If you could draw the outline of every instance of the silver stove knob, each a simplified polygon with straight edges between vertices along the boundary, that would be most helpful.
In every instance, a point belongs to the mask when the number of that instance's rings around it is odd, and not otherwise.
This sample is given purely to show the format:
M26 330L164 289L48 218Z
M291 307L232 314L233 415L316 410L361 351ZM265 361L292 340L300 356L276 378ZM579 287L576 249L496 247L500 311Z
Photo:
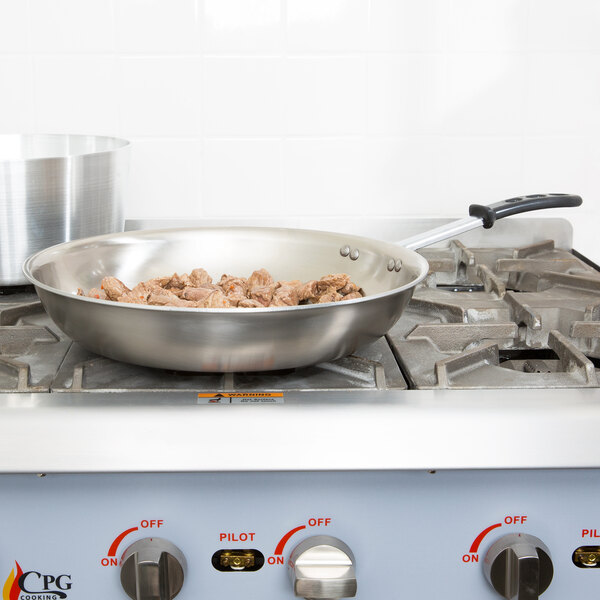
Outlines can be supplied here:
M288 562L289 573L295 595L310 600L334 600L342 598L355 597L357 588L354 555L348 546L340 540L331 536L319 535L304 540L293 549Z
M494 589L502 596L508 600L538 600L539 596L549 587L553 577L553 565L548 548L541 540L536 537L526 534L517 533L504 536L494 543L485 556L484 565L485 576Z
M167 540L159 538L144 538L134 543L126 549L121 562L121 584L128 596L134 600L172 600L181 590L187 568L186 560L182 552L173 544Z

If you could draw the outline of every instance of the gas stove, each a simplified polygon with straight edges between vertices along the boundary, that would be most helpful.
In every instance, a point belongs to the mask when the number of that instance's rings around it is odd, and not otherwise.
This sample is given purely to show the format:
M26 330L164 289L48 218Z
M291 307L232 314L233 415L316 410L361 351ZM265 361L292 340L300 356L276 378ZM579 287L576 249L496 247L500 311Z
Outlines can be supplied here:
M410 306L387 336L345 358L300 369L259 373L192 373L158 370L118 362L93 354L66 337L47 316L31 287L0 290L0 523L4 533L0 564L7 578L2 598L135 598L139 600L206 597L320 598L405 596L415 598L538 598L588 598L600 584L600 528L593 502L600 484L600 460L594 450L600 424L600 270L592 261L572 250L572 231L567 221L517 219L420 251L430 263L430 274L415 292ZM260 225L312 226L394 240L437 225L439 220L391 220L265 223ZM129 229L179 224L129 222Z

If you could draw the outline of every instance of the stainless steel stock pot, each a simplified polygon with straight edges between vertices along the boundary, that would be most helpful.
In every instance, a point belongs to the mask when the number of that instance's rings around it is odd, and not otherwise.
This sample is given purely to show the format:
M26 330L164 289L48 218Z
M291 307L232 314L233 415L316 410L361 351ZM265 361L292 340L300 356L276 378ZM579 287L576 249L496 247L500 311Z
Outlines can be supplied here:
M21 270L23 262L32 253L59 243L100 234L123 231L122 199L128 167L129 142L123 139L99 136L58 135L0 135L0 285L9 286L29 283Z

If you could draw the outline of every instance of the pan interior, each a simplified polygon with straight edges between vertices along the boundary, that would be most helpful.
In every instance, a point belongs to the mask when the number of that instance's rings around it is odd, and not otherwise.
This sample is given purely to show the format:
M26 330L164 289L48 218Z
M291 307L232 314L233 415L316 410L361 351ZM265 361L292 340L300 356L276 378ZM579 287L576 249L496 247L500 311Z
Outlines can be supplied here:
M355 236L317 231L268 228L195 228L130 232L100 236L58 245L43 251L28 260L24 268L27 276L51 288L67 293L76 293L78 287L86 290L98 286L102 278L109 275L116 276L131 288L139 282L155 277L186 272L198 267L204 268L217 282L223 273L247 277L256 269L266 268L276 280L295 280L308 281L328 274L345 272L370 296L413 284L427 274L427 261L414 252L388 243ZM342 256L339 250L346 246L358 251L359 256L357 260ZM403 263L399 272L388 269L389 262L399 260Z

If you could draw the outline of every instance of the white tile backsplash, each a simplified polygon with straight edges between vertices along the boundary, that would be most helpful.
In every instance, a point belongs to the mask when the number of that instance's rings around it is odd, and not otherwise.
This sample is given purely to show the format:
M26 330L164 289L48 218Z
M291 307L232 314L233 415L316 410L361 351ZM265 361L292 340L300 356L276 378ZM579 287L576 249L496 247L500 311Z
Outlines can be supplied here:
M371 0L369 7L368 34L367 43L370 52L385 52L402 53L425 52L438 52L442 50L442 43L446 24L442 21L439 6L440 0L420 0L412 2L395 0Z
M77 133L110 135L119 130L119 85L117 57L109 55L93 55L89 56L73 55L66 56L48 55L37 55L34 59L34 85L35 127L38 132L59 133Z
M34 130L32 59L25 55L0 55L0 133L17 133L30 132Z
M521 51L525 47L527 36L527 0L438 0L437 8L439 21L443 23L442 38L442 45L445 50L452 52L496 52L501 51L510 52Z
M365 50L366 36L368 25L368 0L287 0L287 47L290 52L307 54L327 52L357 52Z
M202 6L204 11L201 26L204 51L211 54L280 54L283 46L283 39L281 0L203 0Z
M256 135L274 135L281 134L283 125L282 106L282 87L283 59L263 57L207 57L204 61L204 77L203 81L204 99L204 130L207 135L225 136Z
M453 53L446 56L445 79L444 90L441 96L443 111L440 128L443 133L459 135L504 135L511 134L520 135L523 130L526 106L527 66L526 62L520 54L510 53Z
M27 1L23 0L0 0L0 52L6 53L23 52L27 52L30 47L30 34L29 5Z
M192 56L179 57L165 56L128 56L120 59L120 79L122 135L127 136L159 135L174 136L192 136L201 134L202 108L201 100L202 76L202 61L200 57Z
M286 214L301 215L348 215L352 216L364 214L368 208L368 191L366 185L366 152L362 140L354 139L290 139L285 142L284 172L286 185L285 198Z
M200 40L197 16L198 6L195 0L113 0L116 13L117 45L119 51L127 53L189 53L198 51L200 47Z
M131 138L135 151L131 153L131 166L127 213L133 218L159 218L168 215L173 218L185 218L192 214L201 214L203 208L202 201L201 187L204 168L202 152L202 143L198 140L170 138Z
M527 83L527 101L526 132L535 135L568 135L576 134L597 136L600 132L600 55L592 53L539 54L534 53L529 56L529 65Z
M285 120L285 132L292 135L324 135L337 136L361 134L366 130L366 86L367 75L365 56L355 56L333 57L318 57L287 58L283 75L284 85L284 94L283 101Z
M202 215L224 217L233 215L254 216L285 215L287 207L283 200L282 142L278 140L260 139L207 139L204 144L203 170L204 174L203 200L204 210Z
M73 52L77 53L94 52L111 52L115 51L116 34L112 0L29 0L31 15L31 49L36 52Z
M374 54L368 57L367 108L368 133L389 136L394 135L425 134L439 131L442 121L443 101L445 89L446 71L445 57L440 54L429 54L414 53L410 54Z
M468 201L492 201L520 193L565 191L583 194L586 206L579 211L563 211L576 222L579 248L595 248L600 203L600 5L596 0L177 0L0 0L0 133L27 131L114 134L133 140L131 186L125 214L131 217L274 215L463 215Z
M598 34L600 21L600 3L596 0L543 0L529 0L528 37L528 49L537 52L547 52L557 54L572 52L600 52L600 38Z

